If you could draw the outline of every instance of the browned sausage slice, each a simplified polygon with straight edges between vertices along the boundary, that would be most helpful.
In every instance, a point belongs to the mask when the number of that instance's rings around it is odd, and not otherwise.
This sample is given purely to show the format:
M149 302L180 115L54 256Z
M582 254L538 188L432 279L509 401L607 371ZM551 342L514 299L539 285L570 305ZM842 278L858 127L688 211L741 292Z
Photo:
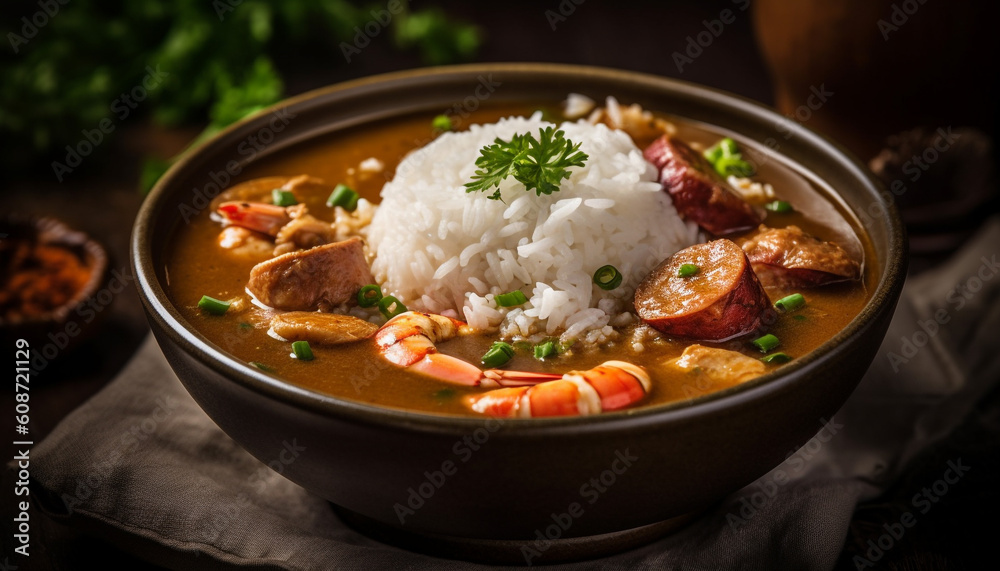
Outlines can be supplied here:
M285 310L326 310L351 300L362 286L374 282L365 258L360 237L342 241L281 255L256 265L252 268L247 289L262 303L273 308Z
M771 229L762 225L756 235L748 239L742 246L753 266L755 272L764 285L792 288L801 287L813 287L843 281L860 279L860 264L836 243L822 241L804 232L795 226L779 229Z
M705 230L716 235L723 235L752 228L763 220L762 214L747 202L719 175L702 155L680 140L665 136L658 139L644 151L645 158L659 170L660 181L671 196L675 207L680 214L692 220Z
M765 312L770 310L770 301L744 253L737 244L729 240L722 239L702 244L698 244L677 252L652 271L638 286L635 293L635 306L640 319L665 334L703 340L721 341L751 332L759 326ZM679 270L683 264L692 264L698 267L697 273L689 277L679 277Z

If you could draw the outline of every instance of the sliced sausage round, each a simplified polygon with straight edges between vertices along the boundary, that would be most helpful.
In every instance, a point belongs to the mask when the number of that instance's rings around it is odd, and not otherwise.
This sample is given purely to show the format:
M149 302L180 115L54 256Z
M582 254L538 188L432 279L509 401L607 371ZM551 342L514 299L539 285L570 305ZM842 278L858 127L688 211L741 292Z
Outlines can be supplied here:
M751 332L758 328L766 312L771 310L770 300L753 271L747 257L737 244L729 240L720 239L681 250L663 262L640 283L635 292L635 307L640 318L646 323L665 334L701 340L721 341ZM685 265L697 266L697 272L687 277L681 277L681 268Z
M860 279L861 273L860 265L837 243L822 241L794 226L778 229L761 226L758 233L743 243L743 248L751 262L755 272L764 285L791 288L820 286L831 283Z
M763 219L761 212L745 201L714 169L702 155L680 140L664 135L644 150L644 158L658 168L660 181L671 196L675 207L679 213L698 224L701 228L715 235L723 235L756 227Z

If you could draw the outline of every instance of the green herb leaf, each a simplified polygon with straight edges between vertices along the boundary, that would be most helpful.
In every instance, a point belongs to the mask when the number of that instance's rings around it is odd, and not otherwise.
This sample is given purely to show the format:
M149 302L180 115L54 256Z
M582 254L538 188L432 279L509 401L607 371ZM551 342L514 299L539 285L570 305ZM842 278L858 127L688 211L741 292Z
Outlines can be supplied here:
M565 133L552 127L540 129L538 140L530 133L514 135L509 142L497 138L492 145L484 147L476 161L477 170L471 182L465 184L467 192L486 191L492 188L497 188L489 198L496 200L501 199L499 187L503 180L511 176L524 185L526 191L535 190L538 196L558 191L561 181L570 177L569 167L582 167L589 156L578 149L581 145L565 138Z

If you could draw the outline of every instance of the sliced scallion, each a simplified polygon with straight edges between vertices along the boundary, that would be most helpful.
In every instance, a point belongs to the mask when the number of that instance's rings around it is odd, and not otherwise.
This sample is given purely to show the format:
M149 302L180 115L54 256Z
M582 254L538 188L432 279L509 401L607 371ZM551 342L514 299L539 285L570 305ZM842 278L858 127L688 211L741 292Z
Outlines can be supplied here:
M774 303L774 307L779 310L785 312L789 312L794 311L804 306L806 302L805 298L799 293L795 293L780 299Z
M498 341L494 343L489 350L485 353L481 359L482 364L487 367L492 368L500 367L509 361L514 356L514 348L508 343Z
M736 142L731 138L727 137L722 139L719 143L719 147L722 153L722 156L727 158L730 157L739 156L739 151Z
M793 208L789 202L781 200L774 200L776 201L769 202L764 205L765 209L771 212L780 213L785 213L792 212Z
M682 264L678 270L678 277L685 278L691 277L697 274L700 270L699 266L692 264L686 263Z
M383 296L378 302L378 306L381 313L388 319L392 318L408 311L405 305L393 296Z
M263 371L268 372L274 372L274 369L262 363L254 361L250 361L249 364Z
M292 206L298 203L298 202L294 194L290 191L277 188L272 190L272 200L274 205L285 207Z
M598 269L593 276L593 280L596 285L602 289L607 290L614 290L622 283L623 277L621 273L613 265L605 265Z
M746 161L736 157L721 157L714 165L717 172L721 175L727 177L731 175L739 177L748 177L754 174L755 170L752 164Z
M495 300L498 306L503 307L512 307L525 304L528 300L524 293L519 290L512 290L514 291L496 295Z
M360 289L357 295L358 304L362 307L371 307L376 306L383 297L380 287L376 284L369 284Z
M761 358L761 361L770 364L772 363L777 364L785 363L791 360L791 357L786 354L782 352L776 352Z
M803 321L808 320L806 316L801 314L797 314L792 316L794 320L795 319L799 321Z
M199 308L213 315L224 315L228 310L232 302L219 300L206 295L202 297L198 303Z
M753 345L758 348L761 352L766 353L780 345L779 339L774 334L767 334L752 341Z
M292 347L293 355L298 359L304 361L310 361L315 359L308 341L301 340L303 341L296 341L292 343Z
M346 185L342 184L338 184L333 191L327 201L327 206L332 207L340 206L345 210L352 213L357 207L359 194Z
M534 359L544 359L557 353L555 342L551 340L535 345L534 350Z
M443 114L435 117L432 121L432 129L439 131L451 131L453 128L453 123L448 115Z

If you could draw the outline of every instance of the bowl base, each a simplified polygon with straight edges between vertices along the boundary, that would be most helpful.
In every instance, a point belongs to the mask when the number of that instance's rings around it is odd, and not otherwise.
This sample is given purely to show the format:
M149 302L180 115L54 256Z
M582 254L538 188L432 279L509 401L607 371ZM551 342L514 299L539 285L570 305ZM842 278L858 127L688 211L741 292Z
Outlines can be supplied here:
M402 530L339 506L331 504L342 521L355 530L375 540L411 551L448 559L510 565L526 565L562 563L604 557L642 546L666 536L682 528L695 519L698 513L689 513L645 526L598 535L581 537L538 540L497 540L461 537Z

